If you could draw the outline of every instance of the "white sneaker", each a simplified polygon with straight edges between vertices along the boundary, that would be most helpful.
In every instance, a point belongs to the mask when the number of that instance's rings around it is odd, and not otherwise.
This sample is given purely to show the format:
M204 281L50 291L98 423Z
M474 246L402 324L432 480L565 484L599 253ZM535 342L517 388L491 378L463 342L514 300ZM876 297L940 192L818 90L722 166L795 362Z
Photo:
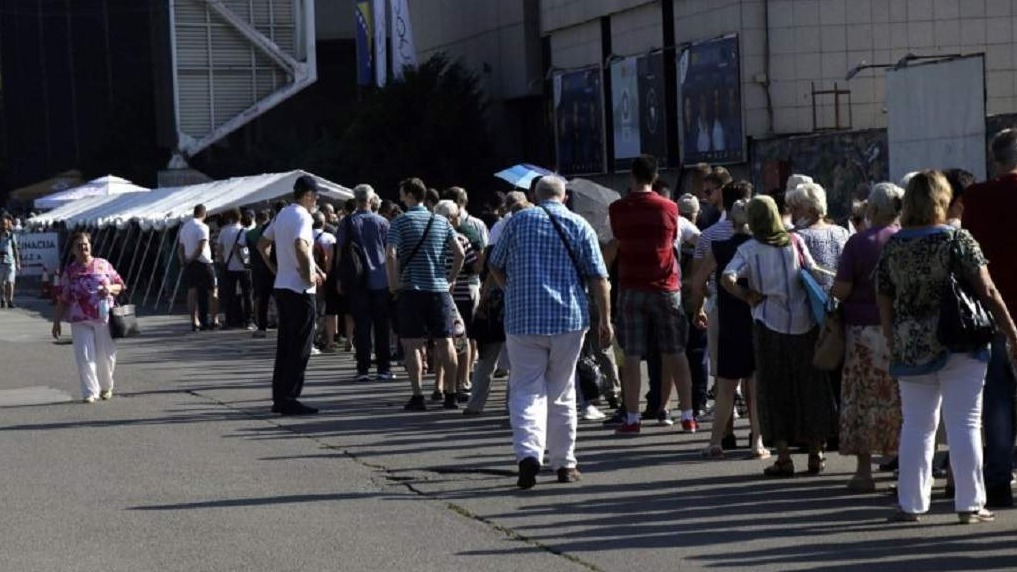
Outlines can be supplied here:
M104 390L100 392L100 399L104 400L108 400L112 398L113 394L113 390Z
M582 419L588 421L604 420L607 416L595 406L589 403L582 411Z
M90 396L83 399L83 403L88 404L93 404L97 402L97 398L94 396Z
M322 351L316 347L312 346L311 351L311 355L313 356L322 354Z

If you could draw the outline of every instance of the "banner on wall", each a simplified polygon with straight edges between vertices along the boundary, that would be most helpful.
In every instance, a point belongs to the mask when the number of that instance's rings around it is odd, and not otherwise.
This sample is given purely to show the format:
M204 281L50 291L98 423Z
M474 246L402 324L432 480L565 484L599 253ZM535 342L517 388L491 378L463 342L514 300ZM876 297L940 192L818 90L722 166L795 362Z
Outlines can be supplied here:
M691 44L683 50L677 64L680 110L679 120L682 145L682 163L687 166L702 162L717 164L741 163L745 161L745 143L742 112L739 45L737 34Z
M17 236L22 266L21 275L26 276L41 276L44 270L51 274L59 267L60 253L58 246L59 242L59 237L57 233L24 233Z
M600 68L596 66L557 74L553 78L556 152L559 172L568 175L592 174L603 173L605 169L604 150L602 77Z
M657 157L661 168L668 167L667 124L667 116L665 103L664 72L664 59L662 53L657 52L640 57L637 63L638 86L640 97L640 130L641 152Z
M612 64L610 69L612 84L611 88L613 125L614 159L618 168L618 163L633 159L641 154L640 106L640 95L638 78L637 57L629 57Z
M386 0L372 0L372 10L373 28L375 84L379 87L383 87L387 84L388 74L388 47L387 11Z
M354 7L355 14L356 34L357 76L358 86L368 86L375 82L374 65L374 49L372 11L371 1L358 1Z

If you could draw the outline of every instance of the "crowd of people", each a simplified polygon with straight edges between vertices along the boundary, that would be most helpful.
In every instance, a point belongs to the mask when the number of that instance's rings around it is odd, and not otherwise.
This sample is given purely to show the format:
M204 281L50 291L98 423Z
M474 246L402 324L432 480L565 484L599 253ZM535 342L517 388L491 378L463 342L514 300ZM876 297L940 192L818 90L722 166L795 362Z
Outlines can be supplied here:
M313 415L317 409L300 401L306 365L313 352L335 353L343 337L356 356L356 382L395 380L394 364L402 362L411 388L406 411L426 411L430 400L472 416L483 414L496 369L509 370L507 403L521 488L534 487L545 457L561 483L581 479L575 451L577 419L605 419L598 405L615 409L603 423L625 437L637 436L647 421L696 433L701 422L712 422L704 459L723 459L739 445L732 426L742 400L750 420L749 456L769 461L762 475L779 479L799 474L793 452L806 452L806 474L822 474L830 449L858 459L846 489L862 494L877 490L871 469L876 456L897 459L899 509L890 520L914 523L929 509L940 415L945 423L951 489L961 523L992 521L991 507L1011 507L1015 420L1014 324L1007 307L1017 302L1017 269L1004 262L1009 238L1002 218L1017 202L1017 130L1004 130L991 143L997 177L982 184L962 170L912 172L904 181L872 184L843 225L830 219L825 189L806 175L792 175L784 188L758 194L748 181L735 181L723 167L698 166L693 172L692 192L673 198L650 155L634 159L627 192L609 207L610 236L598 236L590 222L570 210L564 181L554 175L535 179L528 192L509 192L492 221L469 214L467 192L456 186L439 193L414 177L399 183L399 205L379 199L370 185L360 185L339 213L330 205L318 206L318 186L311 176L296 180L292 203L265 212L227 212L214 239L200 204L180 232L178 255L186 277L191 328L238 327L264 338L274 304L278 329L272 411L284 415ZM100 304L119 292L123 282L107 262L91 257L88 235L77 234L73 268L65 273L54 329L67 317L72 327L86 402L111 396L115 346L100 334ZM937 334L941 313L955 300L950 285L964 283L994 320L996 336L989 344L957 349ZM817 362L817 347L833 340L844 354L835 367ZM650 386L643 403L642 361ZM425 375L434 374L429 400ZM218 319L220 296L226 320ZM672 393L679 407L672 418Z

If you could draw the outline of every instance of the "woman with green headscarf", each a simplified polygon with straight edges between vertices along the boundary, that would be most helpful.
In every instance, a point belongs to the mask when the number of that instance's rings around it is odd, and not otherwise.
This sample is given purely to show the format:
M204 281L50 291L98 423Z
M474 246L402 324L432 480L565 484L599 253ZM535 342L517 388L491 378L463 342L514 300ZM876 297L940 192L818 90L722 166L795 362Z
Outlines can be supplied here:
M811 312L808 297L799 275L803 267L813 272L820 272L806 246L788 233L774 200L767 196L757 196L748 203L748 225L753 238L741 246L722 274L722 285L728 292L752 306L759 413L764 440L773 443L778 453L777 461L763 472L768 477L790 477L796 473L789 444L807 443L809 448L808 473L817 474L826 469L822 449L824 441L833 434L837 423L834 397L828 376L812 367L812 361L818 328ZM738 284L739 279L747 279L748 287Z

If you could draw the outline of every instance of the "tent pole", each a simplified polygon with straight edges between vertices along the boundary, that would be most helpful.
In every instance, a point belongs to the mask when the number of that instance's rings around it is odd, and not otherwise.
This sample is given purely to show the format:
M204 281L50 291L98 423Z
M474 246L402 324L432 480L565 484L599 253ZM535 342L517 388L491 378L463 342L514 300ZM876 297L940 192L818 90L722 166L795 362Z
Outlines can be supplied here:
M172 294L168 300L167 313L172 313L173 308L175 304L175 299L178 293L183 273L183 268L181 268L177 275L175 283Z
M155 272L159 267L166 238L170 231L165 229L161 234L160 240L152 267L152 272L147 285L145 295L142 302L142 306L147 305L148 298L151 292L152 286L155 281ZM157 301L154 307L157 307L158 303Z
M122 261L134 230L134 225L128 222L128 227L127 234L123 242L123 246L120 254L118 258L114 267L115 268L119 267ZM111 256L113 253L111 251Z
M166 289L167 280L169 276L169 272L174 260L176 260L176 247L179 237L179 225L178 225L174 240L170 246L167 258L165 271L163 277L162 283L159 289L157 297L153 307L157 309L163 293ZM178 284L182 273L182 269L178 269L178 272L176 280ZM173 304L171 300L169 304Z
M138 259L138 253L143 250L139 248L135 248L129 268L127 282L128 285L132 284L134 278L134 273ZM150 232L143 251L143 255L141 259L143 264L145 257L147 256L154 232ZM129 290L128 303L133 303L134 294L136 289L129 286ZM139 226L139 230L143 235L144 231L140 231L140 224Z
M95 252L102 257L105 258L103 255L103 249L107 248L112 238L111 227L107 227L99 229L98 233L101 238Z

